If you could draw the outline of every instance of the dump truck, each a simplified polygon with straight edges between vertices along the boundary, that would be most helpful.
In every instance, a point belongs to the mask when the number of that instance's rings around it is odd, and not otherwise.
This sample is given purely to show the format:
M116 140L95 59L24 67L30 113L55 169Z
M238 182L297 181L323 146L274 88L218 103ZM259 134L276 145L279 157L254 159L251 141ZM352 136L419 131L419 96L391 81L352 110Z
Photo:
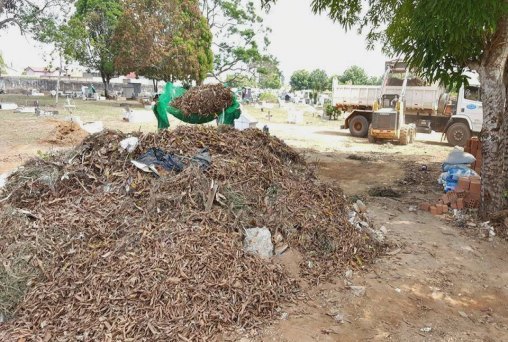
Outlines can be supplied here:
M473 77L469 80L469 85L461 88L455 101L445 89L437 84L428 84L416 76L409 77L405 91L405 124L415 124L416 132L423 133L440 132L446 135L449 144L455 146L464 146L471 136L478 135L481 129L483 115L479 82L475 79L474 75L468 75ZM404 77L402 73L384 73L383 86L339 85L337 79L333 79L332 96L332 104L348 114L342 127L349 130L352 136L359 137L367 137L373 119L374 103L382 97L382 92L386 94L401 94ZM387 72L395 61L388 61L385 65Z

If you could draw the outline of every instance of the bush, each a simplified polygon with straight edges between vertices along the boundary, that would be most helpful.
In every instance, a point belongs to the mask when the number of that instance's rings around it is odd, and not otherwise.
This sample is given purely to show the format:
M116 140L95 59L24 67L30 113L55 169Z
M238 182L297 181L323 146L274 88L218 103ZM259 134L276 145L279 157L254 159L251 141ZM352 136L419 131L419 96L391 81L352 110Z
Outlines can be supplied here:
M342 113L342 112L337 106L333 106L330 104L329 104L325 106L325 113L329 118L333 120L337 120L340 116Z
M273 103L277 103L278 101L278 97L270 93L266 92L259 95L259 101L263 101Z

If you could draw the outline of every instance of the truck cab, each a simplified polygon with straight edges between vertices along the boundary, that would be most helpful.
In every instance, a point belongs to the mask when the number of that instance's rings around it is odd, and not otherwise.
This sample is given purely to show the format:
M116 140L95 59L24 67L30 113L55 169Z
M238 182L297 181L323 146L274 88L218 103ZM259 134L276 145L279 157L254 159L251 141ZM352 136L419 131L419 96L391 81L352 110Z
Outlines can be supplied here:
M464 146L466 142L470 139L473 134L477 134L481 131L483 120L483 110L480 85L476 78L472 76L467 86L462 86L459 91L456 104L456 109L454 115L452 115L444 131L445 134L450 145L457 146Z

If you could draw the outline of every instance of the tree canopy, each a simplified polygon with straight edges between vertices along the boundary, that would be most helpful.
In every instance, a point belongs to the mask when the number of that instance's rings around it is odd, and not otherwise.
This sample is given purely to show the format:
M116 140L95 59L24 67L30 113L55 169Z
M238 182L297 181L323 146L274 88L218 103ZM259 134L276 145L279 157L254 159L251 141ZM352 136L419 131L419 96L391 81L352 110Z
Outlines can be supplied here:
M212 69L213 55L211 48L212 35L205 19L201 14L197 0L130 0L124 2L125 7L124 14L121 18L114 37L116 58L115 65L125 73L133 71L139 75L158 80L172 81L176 80L201 82Z
M291 75L290 82L291 89L296 91L301 90L310 89L310 73L306 70L301 69L303 70L298 70L296 71Z
M281 79L282 73L279 68L279 62L273 55L267 55L262 57L260 61L256 63L256 66L259 78L259 87L265 89L279 89L282 85Z
M264 51L269 44L268 34L271 30L263 25L263 20L259 14L253 1L249 0L199 0L202 13L206 18L212 32L213 36L214 63L213 72L214 76L218 78L224 74L231 74L235 76L247 73L254 75L256 72L256 66L263 62L263 58L267 55Z
M309 83L310 89L311 89L316 92L320 92L326 90L328 87L328 78L327 73L323 70L319 69L315 69L310 73L309 78Z
M28 0L2 0L0 3L0 31L8 27L15 26L23 33L30 32L35 33L43 27L46 21L55 19L57 17L67 13L69 6L73 1L71 0L40 0L36 1Z
M77 61L81 65L99 71L105 85L105 95L108 96L108 85L111 78L117 73L114 65L115 53L113 46L113 36L119 20L123 13L122 5L119 0L78 0L75 5L75 12L67 24L62 27L62 33L61 38L63 42L64 52L70 59Z

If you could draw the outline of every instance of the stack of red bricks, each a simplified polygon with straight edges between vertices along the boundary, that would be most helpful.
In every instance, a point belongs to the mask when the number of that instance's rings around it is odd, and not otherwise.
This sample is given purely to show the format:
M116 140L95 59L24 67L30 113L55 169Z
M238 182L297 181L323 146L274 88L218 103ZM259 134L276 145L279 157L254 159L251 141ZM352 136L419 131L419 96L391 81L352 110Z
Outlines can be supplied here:
M451 209L461 209L468 208L470 209L479 208L481 189L481 177L477 176L471 176L467 177L460 177L456 189L443 195L434 205L426 202L420 204L420 210L429 211L434 215L441 215L448 212Z
M481 143L478 138L479 137L472 137L466 144L463 151L469 153L475 156L476 160L475 162L471 164L471 169L475 170L478 174L481 174L482 160L482 147Z

